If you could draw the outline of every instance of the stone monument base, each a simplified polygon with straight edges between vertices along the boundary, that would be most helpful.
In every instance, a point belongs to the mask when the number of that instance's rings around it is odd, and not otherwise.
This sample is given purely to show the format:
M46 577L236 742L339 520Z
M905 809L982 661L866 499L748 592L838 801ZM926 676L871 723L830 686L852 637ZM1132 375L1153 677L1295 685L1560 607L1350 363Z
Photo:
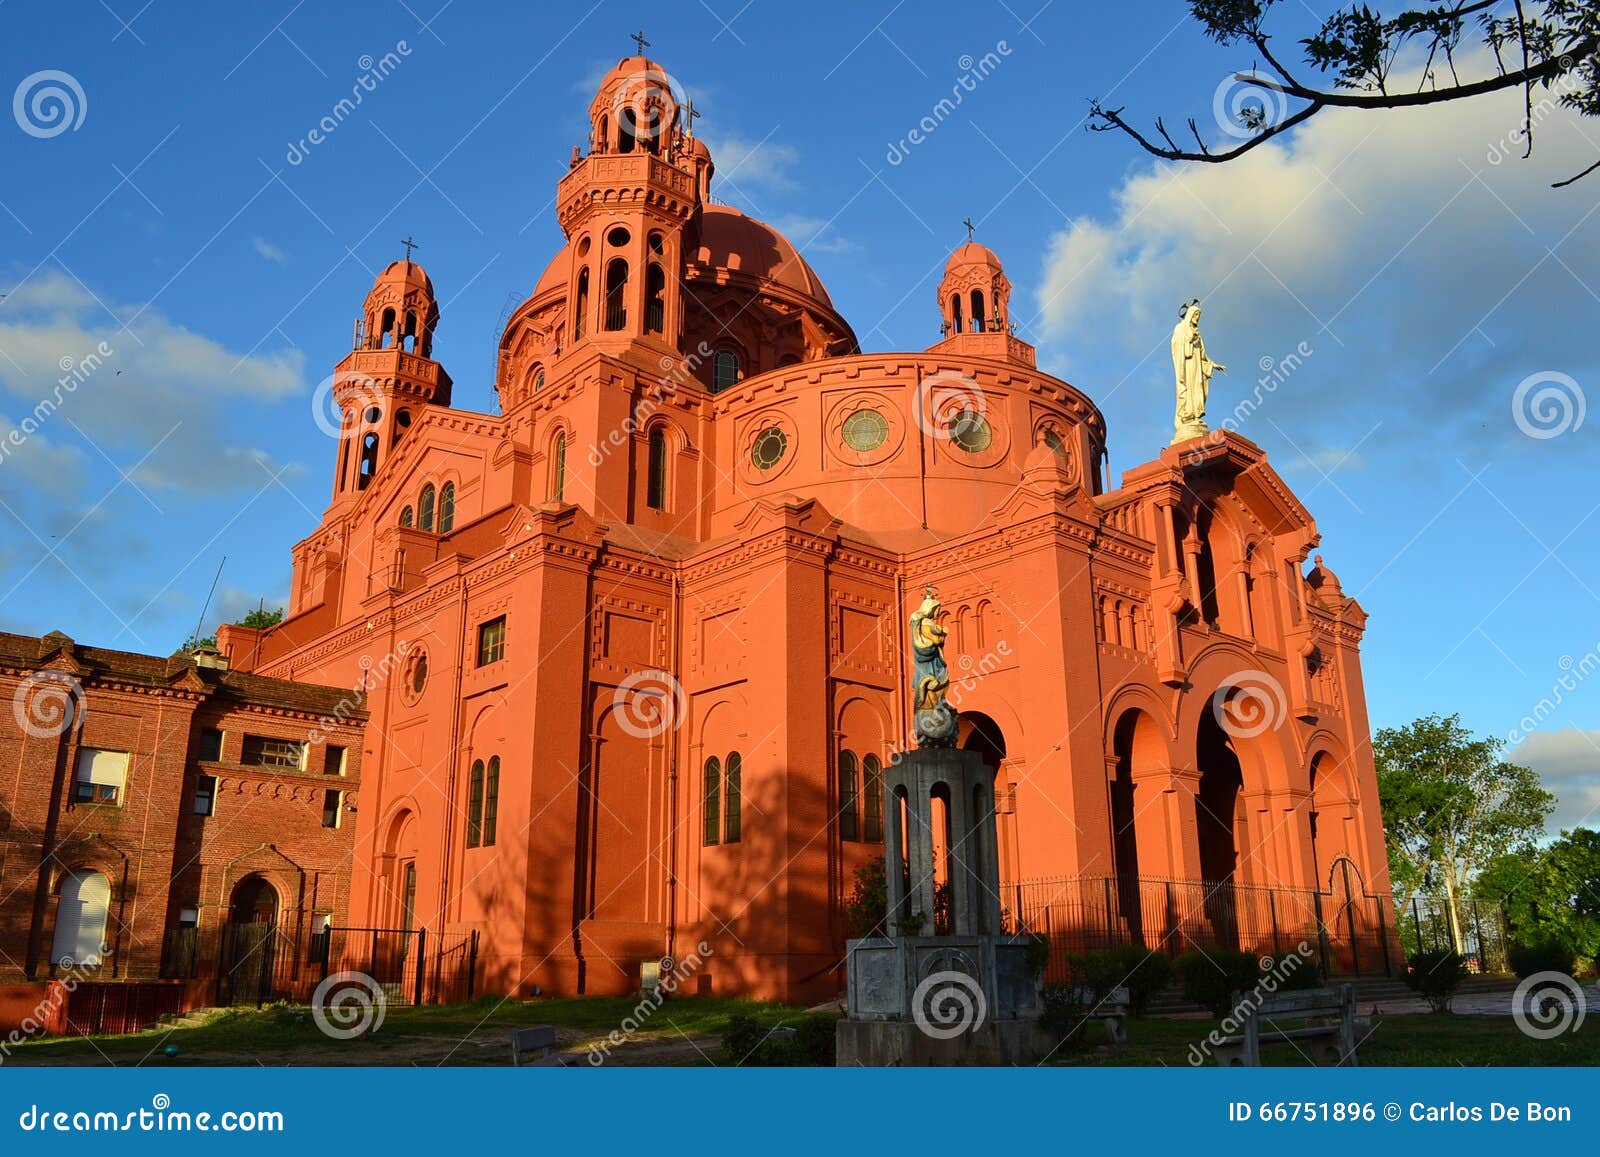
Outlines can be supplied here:
M1207 424L1202 420L1177 424L1175 434L1170 445L1175 445L1208 435L1210 431Z
M1053 1044L1036 1019L993 1020L949 1038L930 1037L917 1023L889 1021L840 1020L836 1034L837 1062L838 1066L972 1066L1035 1065L1049 1055Z

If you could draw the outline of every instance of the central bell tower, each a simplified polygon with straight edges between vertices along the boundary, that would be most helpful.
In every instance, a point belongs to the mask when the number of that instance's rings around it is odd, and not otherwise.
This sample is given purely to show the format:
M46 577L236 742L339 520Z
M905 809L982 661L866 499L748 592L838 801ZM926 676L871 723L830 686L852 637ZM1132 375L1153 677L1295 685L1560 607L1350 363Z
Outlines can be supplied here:
M658 372L663 354L681 354L684 325L682 279L685 257L684 235L697 217L710 167L709 153L692 138L693 102L681 101L677 84L660 66L643 55L623 59L606 75L589 108L591 127L587 156L574 155L570 170L557 187L557 217L573 251L568 297L570 346L590 342L616 357L637 351Z

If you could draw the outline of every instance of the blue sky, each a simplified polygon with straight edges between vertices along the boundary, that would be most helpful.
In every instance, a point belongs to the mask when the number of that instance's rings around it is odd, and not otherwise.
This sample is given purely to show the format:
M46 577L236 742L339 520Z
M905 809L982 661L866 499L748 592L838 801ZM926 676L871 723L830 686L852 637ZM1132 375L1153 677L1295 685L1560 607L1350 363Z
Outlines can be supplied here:
M290 545L312 529L329 495L334 446L312 419L311 394L344 351L370 279L413 233L442 300L436 352L456 380L456 405L488 410L497 327L561 242L550 204L596 83L642 25L657 58L694 99L719 167L718 196L783 228L805 251L868 349L920 348L938 337L932 286L968 215L1006 263L1023 336L1039 345L1041 365L1080 386L1106 410L1115 472L1148 459L1170 436L1171 395L1165 344L1180 301L1204 298L1208 347L1231 371L1214 382L1213 420L1271 380L1239 430L1264 446L1319 520L1326 559L1372 616L1364 658L1375 725L1458 709L1473 728L1505 735L1567 680L1521 752L1561 793L1566 824L1600 802L1600 681L1577 677L1600 660L1600 572L1593 467L1598 416L1575 422L1600 378L1594 331L1600 312L1600 175L1565 191L1547 187L1594 159L1600 126L1541 112L1533 159L1515 157L1516 98L1386 116L1330 112L1235 165L1167 168L1118 135L1085 132L1087 99L1096 95L1148 126L1158 113L1226 144L1231 72L1253 62L1202 39L1177 0L1129 0L1103 19L1066 0L970 3L501 5L415 0L355 4L222 6L11 0L0 8L0 97L46 69L70 74L82 123L50 136L0 118L0 433L19 427L64 373L106 343L111 352L0 465L0 627L162 653L191 631L219 561L228 558L210 620L285 601ZM392 63L320 145L299 143L388 53ZM1553 390L1556 437L1530 437L1513 404ZM1281 40L1306 33L1314 5L1286 8Z

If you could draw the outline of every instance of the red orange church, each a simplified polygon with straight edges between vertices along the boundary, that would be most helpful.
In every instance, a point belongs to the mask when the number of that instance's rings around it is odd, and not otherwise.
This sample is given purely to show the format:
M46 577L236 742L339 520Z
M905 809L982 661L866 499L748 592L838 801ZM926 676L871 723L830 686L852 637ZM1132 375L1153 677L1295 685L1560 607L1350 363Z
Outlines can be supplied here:
M1382 906L1354 902L1387 886L1359 651L1366 616L1324 565L1306 566L1319 537L1312 517L1255 445L1231 433L1173 447L1109 485L1104 418L1087 393L1042 371L1011 323L1010 284L995 253L970 240L951 253L937 296L940 341L920 351L865 353L804 256L775 229L711 199L715 162L659 65L635 55L609 72L590 106L592 132L555 191L564 244L509 320L499 345L497 414L459 410L433 344L440 311L428 274L405 259L378 276L331 387L342 417L329 508L293 553L292 602L280 627L218 633L233 668L307 683L365 687L366 726L350 907L353 924L479 934L481 989L500 992L621 992L637 987L641 963L708 944L701 991L795 998L838 992L845 900L856 867L883 854L882 767L910 740L907 619L932 584L942 602L963 744L983 750L996 776L1005 911L1041 931L1080 919L1113 937L1212 936L1264 947L1265 919L1243 915L1260 896L1285 942L1315 927L1381 937Z

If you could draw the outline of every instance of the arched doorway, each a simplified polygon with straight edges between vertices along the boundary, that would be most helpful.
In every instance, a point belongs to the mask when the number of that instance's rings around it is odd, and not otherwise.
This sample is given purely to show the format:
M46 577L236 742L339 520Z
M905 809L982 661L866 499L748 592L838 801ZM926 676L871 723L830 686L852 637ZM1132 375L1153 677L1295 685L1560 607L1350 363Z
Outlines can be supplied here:
M1117 721L1112 738L1113 767L1109 787L1113 869L1118 882L1118 909L1132 943L1144 943L1144 877L1170 879L1171 848L1161 796L1150 775L1162 771L1169 762L1167 746L1154 719L1144 710L1135 708L1125 711ZM1160 895L1153 902L1164 903L1165 890L1151 884ZM1142 796L1137 785L1141 779L1146 781ZM1154 921L1162 910L1160 906L1151 914Z
M1238 946L1238 924L1234 879L1241 857L1244 831L1243 808L1243 774L1233 741L1220 724L1213 709L1202 713L1196 743L1196 756L1200 777L1195 799L1197 837L1201 874L1205 889L1204 912L1217 943L1230 947Z
M230 895L228 923L223 932L223 970L220 995L223 1003L264 1003L274 996L274 969L278 953L278 923L280 899L277 889L262 875L250 875L239 881Z
M51 961L53 967L64 970L98 967L106 947L106 935L111 893L110 881L99 871L86 870L72 873L63 879L60 886Z

